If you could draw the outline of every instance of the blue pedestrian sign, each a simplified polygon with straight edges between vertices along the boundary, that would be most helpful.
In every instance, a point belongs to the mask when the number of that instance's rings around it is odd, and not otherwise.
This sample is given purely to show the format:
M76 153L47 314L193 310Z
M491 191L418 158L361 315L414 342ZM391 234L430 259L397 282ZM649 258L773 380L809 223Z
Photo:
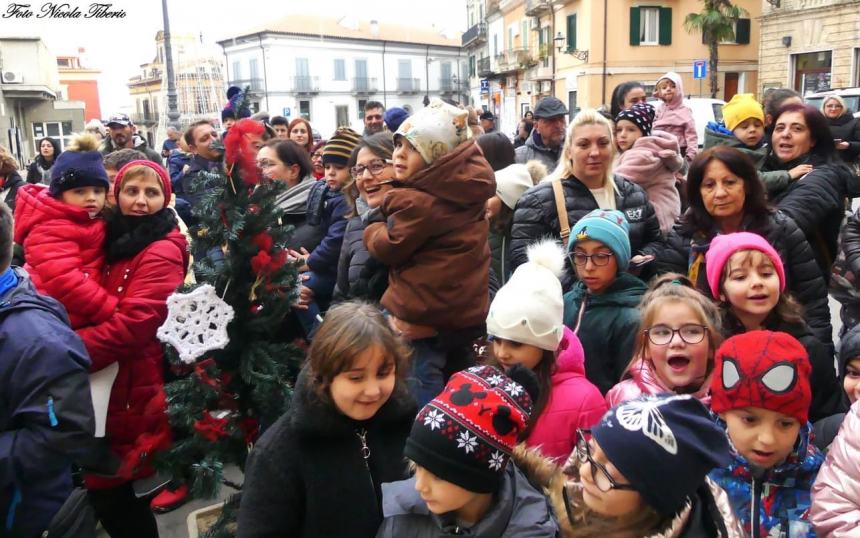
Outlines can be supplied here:
M702 79L706 78L707 72L707 60L697 60L693 62L693 79Z
M481 79L480 84L480 93L484 94L489 93L489 80L487 79Z

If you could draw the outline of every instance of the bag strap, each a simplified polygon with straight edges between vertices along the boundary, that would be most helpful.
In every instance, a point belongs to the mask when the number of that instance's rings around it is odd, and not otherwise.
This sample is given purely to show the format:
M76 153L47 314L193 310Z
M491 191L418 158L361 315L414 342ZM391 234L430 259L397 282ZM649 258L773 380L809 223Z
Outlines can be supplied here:
M570 229L562 185L560 179L556 179L551 182L554 194L560 227L560 233L563 244L565 248L570 234Z

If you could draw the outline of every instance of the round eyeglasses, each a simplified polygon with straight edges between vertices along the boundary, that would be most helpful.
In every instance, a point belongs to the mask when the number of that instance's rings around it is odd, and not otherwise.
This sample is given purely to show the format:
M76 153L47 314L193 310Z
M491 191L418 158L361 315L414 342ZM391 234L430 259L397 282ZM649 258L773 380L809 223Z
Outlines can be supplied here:
M673 339L675 334L678 334L683 341L688 344L696 344L701 342L705 337L707 330L705 326L698 324L683 324L679 329L674 329L666 325L660 324L645 330L650 342L655 345L668 345Z
M588 430L577 429L577 440L575 449L576 457L580 464L585 464L587 461L590 465L592 481L600 491L605 492L612 490L616 490L637 491L632 485L620 483L613 478L605 466L594 460L591 454L589 442L586 438L585 434L591 432Z
M356 165L350 169L353 179L358 179L363 176L365 170L370 171L371 175L376 176L383 172L387 166L391 165L393 161L389 160L378 159L370 162L367 166L361 165Z
M603 253L599 252L594 254L588 255L581 252L574 252L569 255L573 263L578 266L585 266L590 259L595 266L606 266L614 255L611 253Z

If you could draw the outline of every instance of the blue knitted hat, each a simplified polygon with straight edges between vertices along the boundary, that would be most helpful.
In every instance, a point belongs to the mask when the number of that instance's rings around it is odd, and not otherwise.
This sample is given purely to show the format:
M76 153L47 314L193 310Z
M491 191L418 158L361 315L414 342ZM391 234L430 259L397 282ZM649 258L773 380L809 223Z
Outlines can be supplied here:
M602 243L614 253L619 273L624 271L628 268L631 255L631 248L629 238L629 224L624 214L616 210L610 210L596 209L587 214L572 227L568 247L569 251L573 250L575 244L581 241L592 240Z
M592 436L608 459L640 494L648 505L664 516L671 517L680 511L703 483L707 474L713 469L727 466L731 460L729 444L724 430L718 426L702 403L689 395L663 395L659 396L647 396L625 402L607 412L599 424L592 429Z
M51 170L51 182L49 187L50 193L53 197L59 197L62 192L76 188L91 186L104 187L106 191L109 187L109 180L103 164L101 152L95 151L66 151L60 154Z
M398 107L394 107L387 110L384 115L384 121L387 127L392 133L396 132L405 119L409 117L409 113L405 109Z

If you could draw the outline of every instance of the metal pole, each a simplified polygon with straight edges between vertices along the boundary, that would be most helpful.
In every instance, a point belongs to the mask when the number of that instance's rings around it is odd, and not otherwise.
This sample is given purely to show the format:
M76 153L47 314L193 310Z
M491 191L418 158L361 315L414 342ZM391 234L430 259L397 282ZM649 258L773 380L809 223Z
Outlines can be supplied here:
M169 26L169 17L167 5L167 0L162 0L163 21L164 29L164 43L165 61L167 81L168 85L167 90L167 109L168 125L178 128L178 122L180 115L177 106L177 95L176 91L173 64L171 41Z

